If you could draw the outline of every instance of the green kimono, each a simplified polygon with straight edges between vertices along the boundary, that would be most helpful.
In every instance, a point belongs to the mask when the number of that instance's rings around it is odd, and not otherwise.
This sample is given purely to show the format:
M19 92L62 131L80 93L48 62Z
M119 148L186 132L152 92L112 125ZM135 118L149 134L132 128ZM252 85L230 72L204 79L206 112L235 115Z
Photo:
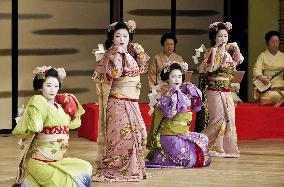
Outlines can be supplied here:
M75 119L71 120L71 117L65 112L61 105L51 106L49 105L44 97L40 95L34 95L29 101L25 111L18 121L16 126L12 133L15 136L27 141L31 141L21 148L27 151L23 155L18 175L23 175L15 182L28 186L62 187L83 186L90 186L90 182L92 173L92 168L91 164L83 160L75 158L62 158L67 150L69 137L69 129L74 129L79 127L81 122L79 117L85 112L81 105L77 102L78 111L75 115Z

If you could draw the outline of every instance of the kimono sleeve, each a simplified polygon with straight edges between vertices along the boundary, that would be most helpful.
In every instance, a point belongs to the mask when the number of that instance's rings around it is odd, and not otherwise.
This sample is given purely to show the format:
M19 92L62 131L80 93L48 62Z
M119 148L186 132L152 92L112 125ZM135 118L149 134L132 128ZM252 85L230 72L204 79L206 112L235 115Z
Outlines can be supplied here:
M70 116L70 119L69 128L72 129L78 128L81 124L81 115L85 113L85 111L75 96L75 95L67 93L56 94L55 101L59 104L60 104L64 111L64 112Z
M26 138L33 133L38 133L42 131L43 129L44 122L48 114L47 105L46 99L41 96L35 96L30 99L30 100L22 116L20 116L16 126L12 133L14 135L17 137L22 138Z
M81 114L82 116L85 112L85 111L82 106L78 101L77 103L78 111L76 112L75 117L74 119L70 121L69 128L71 129L75 129L81 126Z
M158 80L156 80L158 66L157 68L157 59L155 58L151 61L152 62L148 64L148 76L150 91L154 85L155 87L155 83L156 85Z
M263 57L263 53L261 53L258 57L253 69L253 76L255 80L256 76L261 75L263 75L263 63L264 59Z
M219 48L213 47L212 49L208 51L205 55L205 58L201 65L200 65L198 69L199 69L199 73L204 73L213 72L217 70L224 65L226 57L225 53L220 50Z
M115 79L119 78L122 74L123 70L123 58L124 54L119 52L116 53L110 56L109 67L107 67L107 71L106 73L107 75L105 76Z

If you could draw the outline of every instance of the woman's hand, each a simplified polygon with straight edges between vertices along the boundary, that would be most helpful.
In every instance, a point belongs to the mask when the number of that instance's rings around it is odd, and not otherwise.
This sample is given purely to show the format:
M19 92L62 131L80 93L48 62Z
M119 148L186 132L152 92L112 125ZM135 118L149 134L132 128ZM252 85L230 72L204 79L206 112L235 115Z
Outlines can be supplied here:
M229 51L234 52L238 52L236 53L240 52L240 50L236 42L232 42L234 43L228 43L226 46L226 50Z
M222 53L226 51L225 50L226 43L222 42L224 43L219 43L214 46L219 49Z
M259 75L255 78L261 81L264 85L268 85L270 81L267 77Z

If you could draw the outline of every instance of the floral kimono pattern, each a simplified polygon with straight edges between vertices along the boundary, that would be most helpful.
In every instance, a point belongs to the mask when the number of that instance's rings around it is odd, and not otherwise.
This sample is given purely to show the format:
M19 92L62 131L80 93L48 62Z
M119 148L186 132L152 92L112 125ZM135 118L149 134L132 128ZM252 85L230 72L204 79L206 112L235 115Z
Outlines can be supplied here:
M93 78L97 83L98 93L100 98L99 102L100 106L99 144L103 145L99 150L102 155L94 177L94 181L104 181L108 182L119 181L139 181L146 177L145 164L143 153L143 147L146 141L146 128L139 109L138 101L140 93L141 84L140 83L140 74L144 69L145 63L149 58L146 53L135 55L136 59L121 47L111 47L106 53L98 65L93 77Z
M191 168L208 166L211 160L208 154L208 139L206 135L194 132L189 132L189 124L192 118L192 111L199 111L203 105L201 101L202 95L200 90L191 83L188 83L183 86L181 90L178 88L172 88L169 93L159 99L152 120L150 132L147 141L147 147L150 151L147 157L150 161L146 162L146 167L153 168Z
M86 187L90 186L92 170L91 164L83 160L75 158L65 158L63 157L67 150L69 137L69 129L74 129L80 127L80 117L84 112L83 108L77 101L73 95L67 94L57 95L58 100L62 103L55 106L50 106L42 95L34 95L29 101L25 111L17 123L17 125L13 131L12 134L24 140L30 140L29 144L23 144L23 149L27 151L22 160L20 165L19 172L20 176L17 177L17 183L20 183L24 186L44 186L48 187L63 186L74 186ZM68 114L64 111L68 111Z
M235 123L235 109L233 100L230 89L231 84L230 80L236 70L236 66L240 64L244 59L240 52L229 53L228 51L222 52L216 48L212 48L206 55L205 59L199 67L199 72L202 78L201 85L202 91L204 95L204 101L205 105L204 109L201 113L201 117L200 122L203 124L199 128L203 134L207 135L209 139L209 143L210 155L214 156L239 157L239 151L237 145L237 137Z

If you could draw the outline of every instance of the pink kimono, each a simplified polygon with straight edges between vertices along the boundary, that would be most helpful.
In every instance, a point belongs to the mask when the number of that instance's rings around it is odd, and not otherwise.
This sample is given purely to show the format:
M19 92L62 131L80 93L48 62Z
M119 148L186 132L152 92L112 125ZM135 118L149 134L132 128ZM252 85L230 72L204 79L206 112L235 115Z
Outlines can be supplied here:
M203 92L205 96L205 104L202 122L204 123L204 129L201 133L207 135L209 139L209 147L211 156L229 157L239 157L239 152L237 144L237 137L235 123L235 109L233 100L230 89L230 80L232 76L236 70L236 66L240 64L244 59L242 55L239 51L231 53L231 54L226 50L223 52L216 48L212 48L207 54L207 56L199 68L199 73L202 73L202 77L203 79L201 84Z
M145 145L147 135L145 125L141 115L138 103L141 85L140 82L140 74L146 62L149 58L145 53L137 55L137 59L135 59L126 51L121 47L113 47L108 50L103 58L98 65L93 78L97 82L97 86L100 98L100 117L99 144L104 146L99 150L102 155L101 161L94 176L94 181L106 181L110 182L115 181L139 181L146 177L145 167L145 163L143 155L143 146Z

